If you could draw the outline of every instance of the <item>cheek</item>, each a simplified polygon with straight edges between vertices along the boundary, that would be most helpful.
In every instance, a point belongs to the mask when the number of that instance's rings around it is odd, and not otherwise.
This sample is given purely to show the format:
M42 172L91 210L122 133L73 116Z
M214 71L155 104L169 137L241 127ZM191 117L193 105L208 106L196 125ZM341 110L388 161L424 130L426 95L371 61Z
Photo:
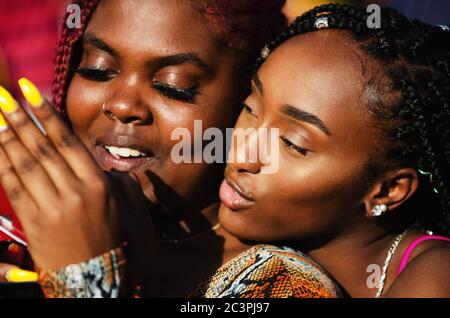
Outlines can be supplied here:
M90 84L76 76L75 75L69 87L66 103L68 117L74 129L82 139L88 134L88 130L101 112L101 108L103 104L107 99L107 92L106 88L99 87L99 85Z
M190 133L192 137L197 133L194 129L194 121L200 121L196 124L201 123L202 134L207 128L218 128L223 131L223 137L225 137L225 129L234 127L237 116L240 110L238 87L232 79L231 72L231 67L222 67L223 69L219 70L216 77L205 86L201 87L195 104L166 104L165 106L163 101L158 102L153 108L155 118L155 122L160 130L163 141L171 140L171 136L175 129L180 128L186 128ZM170 150L177 142L173 141L168 144L167 150Z
M203 134L205 130L212 127L222 129L225 141L225 128L232 126L234 120L230 114L229 109L234 106L227 99L213 96L209 93L203 98L199 99L198 104L194 105L184 104L172 105L154 104L154 125L156 125L158 132L159 143L162 147L161 156L156 171L175 192L185 200L190 201L195 201L206 195L217 195L219 182L221 181L223 173L223 165L219 163L208 163L204 162L204 157L201 163L194 163L193 156L190 163L176 163L172 157L172 149L182 141L184 145L185 138L189 138L186 143L190 145L191 154L194 152L196 139L204 145L208 144L210 140L202 141ZM173 134L178 131L179 132L185 131L186 135Z
M238 78L237 74L234 74L234 68L235 60L225 55L222 59L216 78L200 92L200 98L203 98L202 102L205 107L201 110L205 127L216 127L221 129L226 128L233 128L235 124L241 109L240 103L242 100L243 91L246 91L247 85L243 84L236 80Z
M343 220L349 221L354 217L352 213L362 192L356 194L354 188L355 172L358 168L343 161L333 161L333 165L326 159L308 162L307 158L293 162L281 155L280 168L275 175L258 175L252 182L256 187L257 202L252 208L237 213L229 210L225 207L221 206L220 220L228 231L242 239L266 241L270 242L288 240L296 240L317 237L333 231L341 226Z

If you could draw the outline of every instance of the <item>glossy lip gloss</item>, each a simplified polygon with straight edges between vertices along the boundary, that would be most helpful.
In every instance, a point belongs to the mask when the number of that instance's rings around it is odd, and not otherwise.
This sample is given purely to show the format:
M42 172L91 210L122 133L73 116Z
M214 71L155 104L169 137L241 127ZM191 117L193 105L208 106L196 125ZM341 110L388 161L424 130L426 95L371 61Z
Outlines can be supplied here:
M254 202L248 199L243 197L236 188L225 179L224 180L221 185L219 195L222 202L225 206L232 210L237 211L242 210L254 204Z

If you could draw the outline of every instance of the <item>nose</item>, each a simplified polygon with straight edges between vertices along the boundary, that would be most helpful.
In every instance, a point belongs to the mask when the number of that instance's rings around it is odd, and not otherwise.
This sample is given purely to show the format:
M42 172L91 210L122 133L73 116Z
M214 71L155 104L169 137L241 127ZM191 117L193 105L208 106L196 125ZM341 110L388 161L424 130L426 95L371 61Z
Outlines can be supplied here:
M140 125L152 123L153 117L151 110L146 103L140 96L140 88L123 86L117 90L113 96L102 105L102 112L109 120L116 120L126 124L131 124Z
M255 174L259 173L261 169L261 163L258 151L258 132L252 128L245 131L237 129L234 130L233 136L232 143L228 159L228 163L230 167L241 173L246 172L250 173Z
M113 99L103 103L102 110L105 116L111 120L117 120L125 124L133 124L140 125L152 123L153 117L149 109L139 101L123 100L125 99L117 100Z

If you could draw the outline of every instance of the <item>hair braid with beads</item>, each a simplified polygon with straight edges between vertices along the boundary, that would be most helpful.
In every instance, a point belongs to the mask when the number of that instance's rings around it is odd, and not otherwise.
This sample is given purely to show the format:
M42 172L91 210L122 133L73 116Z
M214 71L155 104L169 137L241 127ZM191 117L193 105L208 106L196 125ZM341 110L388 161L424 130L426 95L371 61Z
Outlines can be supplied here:
M67 93L71 78L73 75L72 66L75 50L75 45L81 38L88 22L92 14L100 1L101 0L87 0L83 1L75 1L72 3L80 5L80 16L81 28L68 28L65 23L71 13L67 12L65 16L60 38L56 53L55 64L55 72L52 91L53 93L53 104L58 111L64 114L65 112L64 106Z
M327 17L328 29L337 29L349 31L356 44L365 57L374 62L381 69L382 77L371 74L365 86L365 91L375 92L376 98L362 100L373 120L374 126L380 128L380 145L377 169L408 166L418 169L421 185L418 192L413 196L416 203L426 200L425 211L417 211L417 221L424 227L449 235L450 231L450 54L450 32L439 26L434 26L415 20L410 20L393 9L385 7L381 9L381 28L368 28L367 21L369 14L364 9L345 5L329 4L316 7L300 16L264 48L263 53L258 59L256 65L256 71L272 51L287 40L297 35L319 30L314 24L319 17ZM436 209L430 210L431 202L436 203Z

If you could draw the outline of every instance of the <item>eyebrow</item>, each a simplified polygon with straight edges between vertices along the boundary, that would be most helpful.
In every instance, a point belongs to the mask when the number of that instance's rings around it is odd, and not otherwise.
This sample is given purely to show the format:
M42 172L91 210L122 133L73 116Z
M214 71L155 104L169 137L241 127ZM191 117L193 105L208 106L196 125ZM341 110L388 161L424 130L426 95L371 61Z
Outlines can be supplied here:
M83 37L83 44L90 44L110 54L115 57L119 57L119 53L115 50L104 41L98 37L98 36L91 32L87 32Z
M194 53L181 53L173 55L160 57L153 62L157 68L161 68L174 65L178 65L186 63L191 63L199 66L207 70L211 70L210 66L201 59L198 54ZM115 57L120 57L119 53L98 36L91 32L87 32L83 38L83 44L90 44L110 54Z
M331 132L329 128L325 125L321 119L313 114L310 113L293 106L289 105L285 105L283 106L282 107L282 113L297 120L305 122L311 124L315 126L328 135L331 135Z
M331 131L324 123L320 118L311 113L305 111L293 106L289 105L284 105L282 108L282 113L297 120L305 122L314 125L326 134L331 136ZM252 76L252 81L257 89L262 96L263 94L263 85L259 77L257 72L254 72Z
M210 66L203 61L199 56L198 54L194 53L180 53L178 54L171 55L169 56L165 56L157 58L155 63L157 67L157 68L161 68L174 65L178 65L186 63L189 63L197 65L204 69L211 70Z

